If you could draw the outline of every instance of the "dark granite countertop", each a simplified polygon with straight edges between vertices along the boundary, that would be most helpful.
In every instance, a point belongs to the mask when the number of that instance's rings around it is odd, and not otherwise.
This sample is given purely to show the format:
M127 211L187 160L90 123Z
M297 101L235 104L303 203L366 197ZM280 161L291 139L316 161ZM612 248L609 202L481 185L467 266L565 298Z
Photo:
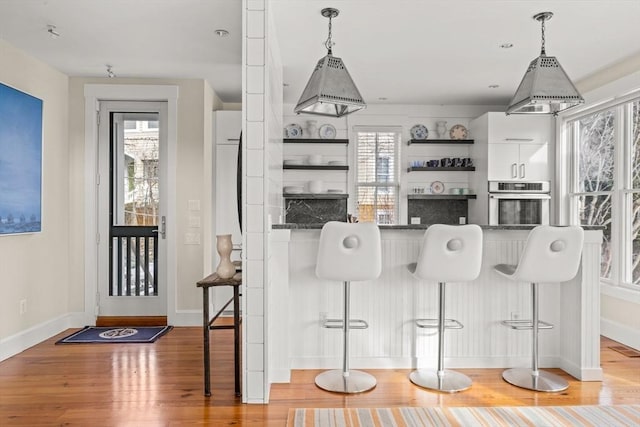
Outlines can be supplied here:
M330 193L299 193L298 194L292 193L283 193L283 198L286 199L346 199L350 196L345 193Z
M283 224L273 224L271 229L285 229L300 230L321 229L324 224L315 223L305 224L298 224L287 223ZM534 228L534 225L479 225L484 230L530 230ZM411 225L379 225L380 230L423 230L429 227L430 224L415 224ZM605 228L602 226L583 226L584 231L601 230Z

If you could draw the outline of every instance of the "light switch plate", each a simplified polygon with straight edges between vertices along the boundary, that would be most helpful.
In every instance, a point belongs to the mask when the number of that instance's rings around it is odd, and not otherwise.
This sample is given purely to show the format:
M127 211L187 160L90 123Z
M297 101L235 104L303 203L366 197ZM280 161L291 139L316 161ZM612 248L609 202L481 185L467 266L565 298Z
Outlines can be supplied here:
M199 211L200 209L200 200L196 200L198 199L194 200L189 200L188 202L189 210L192 211Z
M421 224L421 218L419 217L411 217L411 224Z

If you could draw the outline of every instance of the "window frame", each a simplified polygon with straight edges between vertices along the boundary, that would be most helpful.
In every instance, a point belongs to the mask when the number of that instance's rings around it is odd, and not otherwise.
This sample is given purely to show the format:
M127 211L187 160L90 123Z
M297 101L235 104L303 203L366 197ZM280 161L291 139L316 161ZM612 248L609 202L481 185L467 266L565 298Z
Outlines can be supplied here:
M632 267L633 252L631 235L632 219L629 214L633 201L633 194L640 194L640 188L632 188L632 161L633 135L632 122L634 102L640 102L640 90L634 90L626 95L593 105L570 114L560 115L557 125L558 146L557 151L558 158L557 167L558 185L560 197L558 211L560 219L570 224L580 224L578 199L585 196L611 195L611 241L612 261L610 278L600 278L602 284L621 290L632 292L636 297L640 295L640 283L634 285ZM578 156L579 140L578 119L611 109L614 114L614 159L613 186L611 191L579 192L579 171Z
M401 188L400 159L400 147L402 139L402 126L367 126L357 125L352 127L353 137L354 142L351 157L353 161L350 169L353 171L351 180L349 187L353 190L351 194L355 195L353 202L354 211L358 212L358 216L360 215L358 207L358 191L359 187L393 187L395 192L395 197L393 211L393 215L396 220L391 224L396 225L401 224L400 215L400 192ZM358 150L360 133L394 133L393 168L389 168L393 171L392 181L378 181L378 174L376 170L376 181L360 185L358 180L359 166ZM376 212L375 219L375 224L381 224L378 220L379 216Z

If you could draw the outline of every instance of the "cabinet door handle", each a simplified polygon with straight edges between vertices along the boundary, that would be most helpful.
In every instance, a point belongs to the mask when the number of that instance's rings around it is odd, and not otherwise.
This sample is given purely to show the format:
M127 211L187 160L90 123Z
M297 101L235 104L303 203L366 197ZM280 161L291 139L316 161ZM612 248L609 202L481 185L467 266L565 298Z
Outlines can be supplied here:
M523 162L520 166L520 178L525 178L525 165Z
M505 141L523 142L531 142L535 140L532 138L505 138Z
M517 178L517 163L513 163L511 166L512 171L511 169L512 178Z

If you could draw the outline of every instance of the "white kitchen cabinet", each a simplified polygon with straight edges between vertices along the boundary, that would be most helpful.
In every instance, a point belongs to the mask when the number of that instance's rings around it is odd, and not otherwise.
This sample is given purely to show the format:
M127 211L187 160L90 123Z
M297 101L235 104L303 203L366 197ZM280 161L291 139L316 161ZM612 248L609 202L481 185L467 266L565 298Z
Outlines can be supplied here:
M469 204L469 222L479 224L487 224L489 208L488 203L488 181L553 181L550 158L553 154L549 147L553 145L554 137L554 117L547 115L507 115L503 112L487 112L469 123L470 136L474 138L475 143L470 146L470 155L474 160L476 171L470 185L477 198L474 202Z
M496 181L500 180L505 181L519 180L524 181L546 181L550 180L548 164L548 144L544 143L539 144L515 143L508 144L498 143L488 143L487 168L488 180L492 181Z

